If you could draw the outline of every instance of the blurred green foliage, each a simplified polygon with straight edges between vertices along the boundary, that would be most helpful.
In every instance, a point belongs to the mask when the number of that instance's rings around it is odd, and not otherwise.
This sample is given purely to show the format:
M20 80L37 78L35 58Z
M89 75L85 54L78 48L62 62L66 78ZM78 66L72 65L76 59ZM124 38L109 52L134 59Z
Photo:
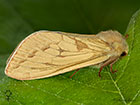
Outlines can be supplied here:
M103 30L108 30L110 29L117 30L122 33L124 33L130 18L134 12L138 9L140 5L140 1L138 0L133 1L131 0L77 0L0 0L0 47L1 45L0 53L3 53L2 54L11 52L20 41L26 36L30 33L31 33L38 30L54 30L79 33L97 33Z

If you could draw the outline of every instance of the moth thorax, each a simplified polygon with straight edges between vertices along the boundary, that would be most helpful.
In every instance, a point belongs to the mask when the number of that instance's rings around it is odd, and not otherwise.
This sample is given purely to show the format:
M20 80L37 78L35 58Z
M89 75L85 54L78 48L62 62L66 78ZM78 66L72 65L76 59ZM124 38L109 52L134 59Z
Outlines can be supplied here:
M110 30L109 31L105 31L101 32L98 34L97 35L98 37L106 42L111 46L113 47L113 50L115 50L117 54L117 55L121 55L124 51L127 55L128 51L128 46L126 41L124 37L123 39L123 37L118 31L114 31Z

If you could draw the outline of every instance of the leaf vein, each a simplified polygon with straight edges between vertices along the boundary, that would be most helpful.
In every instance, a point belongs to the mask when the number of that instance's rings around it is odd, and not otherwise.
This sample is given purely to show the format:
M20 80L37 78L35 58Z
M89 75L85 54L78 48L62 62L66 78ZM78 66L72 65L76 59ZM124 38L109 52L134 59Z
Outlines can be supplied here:
M108 73L111 79L119 93L120 97L121 95L122 100L125 105L127 104L123 95L120 90L120 89L117 84L112 77L109 71Z
M68 98L65 98L57 94L49 92L40 88L35 87L28 84L27 82L23 81L22 81L25 85L30 87L31 88L37 89L45 93L49 93L48 94L56 97L60 99L64 100L75 103L75 104L79 105L83 105L85 104L75 101L74 101Z

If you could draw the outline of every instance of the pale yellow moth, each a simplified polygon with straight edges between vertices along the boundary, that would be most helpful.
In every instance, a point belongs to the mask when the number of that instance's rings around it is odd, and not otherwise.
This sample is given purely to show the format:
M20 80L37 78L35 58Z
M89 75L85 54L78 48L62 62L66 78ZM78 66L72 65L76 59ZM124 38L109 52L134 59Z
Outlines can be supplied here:
M8 59L7 61L7 65L5 69L5 74L10 77L13 78L20 80L28 80L37 79L54 76L60 74L74 70L84 67L93 65L97 65L100 67L99 76L101 71L103 67L109 64L111 65L111 71L112 69L112 64L118 60L121 56L124 56L128 54L128 45L125 39L119 32L110 30L109 31L105 31L101 32L96 35L86 35L70 33L61 32L47 31L39 31L32 34L25 38L17 47Z

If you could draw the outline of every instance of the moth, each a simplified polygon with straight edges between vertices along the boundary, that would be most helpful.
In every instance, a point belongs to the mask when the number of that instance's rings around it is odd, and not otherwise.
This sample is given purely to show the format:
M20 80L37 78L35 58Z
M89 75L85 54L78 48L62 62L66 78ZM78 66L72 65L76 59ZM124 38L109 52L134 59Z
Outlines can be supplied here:
M5 69L5 74L10 77L19 80L28 80L44 78L53 76L57 75L74 70L84 67L88 66L92 66L98 65L100 68L99 72L99 76L101 76L100 73L102 71L103 67L110 64L110 68L112 73L116 72L117 71L112 71L112 66L119 58L128 54L128 45L125 38L118 31L114 31L110 30L108 31L103 31L99 33L96 35L86 35L81 34L52 31L40 31L33 33L27 37L22 41L21 41L17 47L10 56L7 61L7 65Z

